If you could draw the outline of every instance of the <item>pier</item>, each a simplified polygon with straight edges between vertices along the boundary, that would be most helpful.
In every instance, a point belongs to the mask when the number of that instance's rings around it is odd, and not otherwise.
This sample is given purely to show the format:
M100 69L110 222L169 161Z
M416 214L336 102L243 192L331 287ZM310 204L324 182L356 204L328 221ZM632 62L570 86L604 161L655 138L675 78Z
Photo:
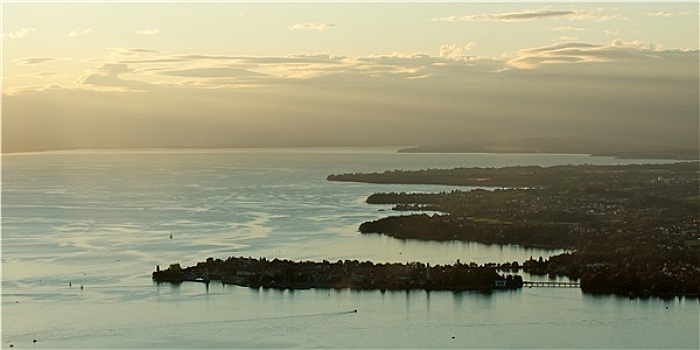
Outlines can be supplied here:
M580 288L580 282L571 282L549 281L523 281L523 287L552 287L575 288Z

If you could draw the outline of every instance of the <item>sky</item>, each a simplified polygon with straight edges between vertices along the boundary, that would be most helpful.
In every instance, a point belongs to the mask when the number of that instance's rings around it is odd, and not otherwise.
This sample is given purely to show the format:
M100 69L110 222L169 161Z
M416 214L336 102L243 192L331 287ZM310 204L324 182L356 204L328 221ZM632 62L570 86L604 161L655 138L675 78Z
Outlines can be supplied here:
M537 137L585 138L596 142L666 148L697 147L699 135L698 40L699 5L695 2L486 2L165 2L119 2L3 1L2 6L2 152L12 152L78 148L167 147L406 146Z

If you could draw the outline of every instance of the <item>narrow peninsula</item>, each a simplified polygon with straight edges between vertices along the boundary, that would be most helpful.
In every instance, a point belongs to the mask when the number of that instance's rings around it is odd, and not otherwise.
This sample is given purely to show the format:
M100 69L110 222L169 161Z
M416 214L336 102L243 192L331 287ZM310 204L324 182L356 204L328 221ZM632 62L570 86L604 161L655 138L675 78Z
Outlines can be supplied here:
M224 260L210 258L194 266L183 268L178 264L173 264L163 271L158 266L151 276L157 282L179 283L189 281L208 283L212 280L217 280L224 284L231 284L253 288L300 289L318 288L351 289L409 290L414 289L459 291L470 290L489 290L495 288L520 288L524 284L520 275L503 275L498 273L495 266L478 266L474 264L463 264L458 261L453 265L432 265L415 262L404 264L395 263L375 264L369 261L361 262L354 260L339 260L335 262L324 261L320 262L258 259L239 257L232 257Z

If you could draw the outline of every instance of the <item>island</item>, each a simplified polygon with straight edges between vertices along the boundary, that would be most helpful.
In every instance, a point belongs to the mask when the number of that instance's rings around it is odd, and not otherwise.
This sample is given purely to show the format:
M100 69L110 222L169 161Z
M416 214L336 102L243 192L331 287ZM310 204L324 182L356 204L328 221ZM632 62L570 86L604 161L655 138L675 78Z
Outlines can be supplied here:
M210 258L193 266L182 268L178 262L161 271L159 265L152 274L153 281L159 282L180 283L186 281L210 283L214 279L222 283L254 288L299 289L319 288L324 289L352 289L407 290L416 289L461 291L470 290L515 289L523 286L522 276L510 274L504 275L497 272L498 266L492 264L479 266L474 263L464 264L458 261L453 265L433 265L416 262L403 264L397 263L382 263L376 264L370 261L342 260L331 262L325 260L321 262L259 259L240 257L231 257L225 260Z
M383 234L400 239L473 241L489 244L514 244L566 249L570 251L547 259L522 262L517 268L527 264L529 272L565 276L579 281L583 292L639 296L700 295L700 170L698 162L679 162L666 164L581 166L430 169L411 171L395 170L379 173L330 175L327 180L409 184L437 184L480 187L436 193L376 193L367 198L368 204L391 204L396 212L411 212L407 215L391 216L361 224L359 230L366 234Z

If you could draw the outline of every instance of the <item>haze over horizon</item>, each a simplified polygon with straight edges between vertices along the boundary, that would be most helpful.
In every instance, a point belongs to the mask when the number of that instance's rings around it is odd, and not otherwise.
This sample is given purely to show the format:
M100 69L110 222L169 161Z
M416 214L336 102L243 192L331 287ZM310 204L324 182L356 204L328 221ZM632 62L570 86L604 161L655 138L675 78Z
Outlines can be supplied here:
M406 146L523 138L570 138L617 145L669 148L697 148L700 141L698 43L699 5L695 2L554 3L544 2L522 3L249 3L245 2L189 3L69 3L3 2L2 7L3 51L2 146L3 153L74 148L158 147Z

